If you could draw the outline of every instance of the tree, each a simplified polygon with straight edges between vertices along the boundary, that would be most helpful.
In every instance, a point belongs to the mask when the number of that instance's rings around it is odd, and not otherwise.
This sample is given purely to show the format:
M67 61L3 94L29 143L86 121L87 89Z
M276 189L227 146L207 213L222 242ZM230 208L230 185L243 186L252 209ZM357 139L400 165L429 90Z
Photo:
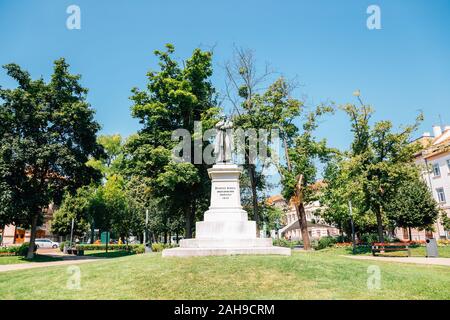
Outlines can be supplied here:
M226 86L227 99L233 105L233 111L237 113L233 118L235 126L245 130L255 130L256 134L261 129L269 130L277 124L273 116L278 114L274 110L266 109L268 95L262 96L262 90L272 72L266 63L265 70L261 73L257 72L256 62L252 51L241 48L234 48L234 58L225 64L225 69L227 77ZM258 229L260 222L259 206L260 198L258 193L265 189L266 185L265 177L262 173L265 163L258 163L258 159L253 158L249 149L251 144L254 143L251 136L247 134L244 138L245 140L243 166L244 170L243 181L248 181L249 185L252 213ZM277 83L273 84L271 89L266 92L269 94L276 91L273 87L278 85L279 89L287 90L287 83L284 79L280 79ZM244 183L242 186L245 195L246 186ZM275 100L272 105L276 105ZM264 112L269 110L269 114Z
M353 213L352 217L355 229L355 233L360 234L376 231L376 221L369 209L365 210L364 202L365 200L363 189L363 175L352 175L353 169L355 165L355 159L348 158L348 153L335 152L327 163L323 175L323 181L325 186L320 196L320 202L323 207L318 214L328 223L334 225L340 230L341 234L344 232L348 235L352 232L351 228L349 206L349 200L352 203Z
M440 216L442 223L443 226L445 231L450 231L450 218L445 210L442 210L441 212L441 216Z
M191 57L180 67L179 63L172 58L174 47L168 43L165 51L155 51L155 55L160 59L160 70L147 72L148 84L146 90L133 89L131 98L134 104L132 108L132 115L140 120L143 126L139 133L128 141L127 148L130 158L127 164L129 175L141 175L149 179L152 183L151 187L156 197L163 198L166 203L165 207L173 209L174 219L179 216L181 209L185 222L185 237L191 237L196 214L201 213L207 208L208 204L210 183L207 173L207 164L203 163L199 164L194 161L195 157L190 156L190 160L179 162L172 159L172 151L179 141L173 141L171 137L174 130L183 128L191 133L191 150L194 151L194 121L202 121L203 131L212 128L216 121L215 117L219 110L216 106L215 91L209 79L212 74L212 53L195 49Z
M384 224L388 221L384 210L388 200L398 194L398 190L404 179L409 179L415 172L415 166L412 161L419 146L411 142L411 135L417 128L423 118L421 114L416 118L416 122L412 125L404 126L400 132L394 132L392 123L388 121L379 121L370 127L369 121L373 113L373 109L365 104L359 99L361 103L360 107L350 104L345 105L341 107L349 116L354 137L348 157L349 165L345 166L348 170L348 181L358 181L364 198L358 211L365 214L370 212L375 216L379 241L384 243ZM352 187L348 184L345 188Z
M417 171L417 175L407 180L402 181L395 196L390 199L386 205L386 209L388 218L393 221L395 226L409 229L409 237L412 241L411 232L411 228L415 228L424 229L433 225L435 222L439 213L439 208L437 203L434 199L427 185L419 175Z
M43 79L32 80L28 73L15 64L4 65L8 75L18 82L18 87L14 89L0 89L0 98L2 102L0 106L0 170L1 176L0 189L1 213L6 222L26 226L31 226L30 247L27 257L32 259L37 226L42 220L43 210L52 202L59 203L65 191L74 192L79 187L97 180L101 177L99 171L85 164L91 156L101 157L102 149L96 142L96 135L100 127L94 120L94 112L86 101L87 90L79 84L80 75L71 75L68 71L69 66L63 58L54 62L54 71L50 81L46 84Z
M88 161L88 165L102 172L105 179L114 174L119 174L123 170L124 152L124 142L120 134L116 134L112 135L100 135L97 140L97 143L101 145L104 149L105 152L100 159L92 158Z
M282 193L285 199L293 199L294 201L305 250L311 249L307 227L305 204L314 200L317 198L317 189L313 186L316 182L316 176L317 170L315 162L318 160L323 162L327 161L332 150L327 147L325 140L317 141L313 134L318 126L317 122L320 117L333 111L332 107L321 105L307 115L305 122L303 124L303 132L295 137L292 146L286 148L286 164L278 167L282 178L281 181L283 189Z
M77 190L76 194L73 195L69 193L66 194L59 209L54 214L51 224L51 230L53 234L65 236L71 233L71 228L72 218L74 221L74 225L73 234L77 236L83 236L89 229L91 219L90 210L93 196L92 187L82 187Z

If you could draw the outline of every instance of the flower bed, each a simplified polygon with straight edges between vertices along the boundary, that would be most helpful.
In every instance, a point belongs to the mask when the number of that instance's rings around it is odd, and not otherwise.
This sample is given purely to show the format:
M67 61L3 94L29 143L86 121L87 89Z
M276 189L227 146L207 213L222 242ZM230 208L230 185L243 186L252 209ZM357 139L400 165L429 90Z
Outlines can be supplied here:
M14 255L21 256L26 256L28 252L29 244L30 243L22 243L24 244L11 246L5 247L0 247L0 256L16 256ZM35 246L35 251L37 250L37 246Z

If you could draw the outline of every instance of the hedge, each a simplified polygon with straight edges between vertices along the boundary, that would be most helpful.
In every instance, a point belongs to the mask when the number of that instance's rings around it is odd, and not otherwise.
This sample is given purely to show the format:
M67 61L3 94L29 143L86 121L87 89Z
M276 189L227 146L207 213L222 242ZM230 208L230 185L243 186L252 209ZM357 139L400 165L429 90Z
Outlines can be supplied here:
M302 245L303 243L302 241L290 240L285 239L281 238L282 239L274 239L273 241L273 245L276 246L287 247L292 249L293 248L297 245Z
M143 244L129 244L128 246L125 244L108 244L108 250L128 250L134 253L145 253L145 248ZM75 246L76 251L77 250L89 251L94 250L106 250L106 244L80 244ZM160 243L153 243L151 247L153 252L161 252L163 249L176 247L177 245L166 244Z
M127 250L131 251L138 250L141 245L143 249L143 245L137 244L127 244L129 245L123 244L108 244L108 250ZM95 250L106 250L106 245L104 244L77 244L79 245L75 245L75 249L78 250L88 251Z
M0 247L0 255L9 255L26 256L28 252L29 244L30 243L23 243L22 245L18 246ZM37 246L35 246L35 248L34 252L36 252L37 248Z
M155 252L160 252L164 250L165 249L176 247L177 245L166 244L162 243L153 243L152 246L152 251Z

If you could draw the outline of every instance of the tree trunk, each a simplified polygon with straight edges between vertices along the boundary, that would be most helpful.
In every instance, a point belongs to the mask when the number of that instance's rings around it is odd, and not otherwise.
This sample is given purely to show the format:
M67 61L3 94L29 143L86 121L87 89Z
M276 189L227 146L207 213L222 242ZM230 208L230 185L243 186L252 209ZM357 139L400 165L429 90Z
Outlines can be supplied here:
M304 250L311 250L311 245L308 231L307 227L307 223L306 214L303 202L299 202L301 203L296 207L296 210L300 227L303 242Z
M304 250L311 250L311 245L309 235L307 228L307 223L306 214L304 206L302 189L303 181L303 176L302 174L297 177L297 182L295 188L295 197L297 202L295 205L297 216L299 223L303 242Z
M380 243L384 243L384 232L383 228L381 212L381 208L379 206L375 211L376 214L377 226L379 241Z
M32 259L34 256L34 249L36 236L37 226L37 222L39 214L40 213L35 213L32 218L32 221L30 233L30 239L28 251L27 255L27 259Z
M1 232L0 237L0 246L2 245L3 241L4 233L5 225L0 225Z
M188 206L186 206L185 211L185 236L187 239L192 238L192 231L191 214L191 208Z
M95 230L95 226L93 222L91 225L91 231L90 244L93 244L94 242Z
M412 234L411 227L408 227L409 235L409 241L412 241Z
M259 220L258 207L257 190L256 175L255 168L253 164L249 164L248 168L248 172L250 180L251 185L252 197L252 202L253 218L256 223L256 231L258 237L259 235Z

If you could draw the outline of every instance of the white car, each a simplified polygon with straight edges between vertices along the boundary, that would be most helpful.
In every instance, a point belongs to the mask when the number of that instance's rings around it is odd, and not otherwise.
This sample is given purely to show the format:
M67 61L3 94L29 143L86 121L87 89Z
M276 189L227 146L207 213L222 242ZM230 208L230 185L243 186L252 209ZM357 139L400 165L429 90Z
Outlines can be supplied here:
M35 243L37 246L37 248L57 248L59 247L59 243L51 241L50 239L37 239L36 238Z

